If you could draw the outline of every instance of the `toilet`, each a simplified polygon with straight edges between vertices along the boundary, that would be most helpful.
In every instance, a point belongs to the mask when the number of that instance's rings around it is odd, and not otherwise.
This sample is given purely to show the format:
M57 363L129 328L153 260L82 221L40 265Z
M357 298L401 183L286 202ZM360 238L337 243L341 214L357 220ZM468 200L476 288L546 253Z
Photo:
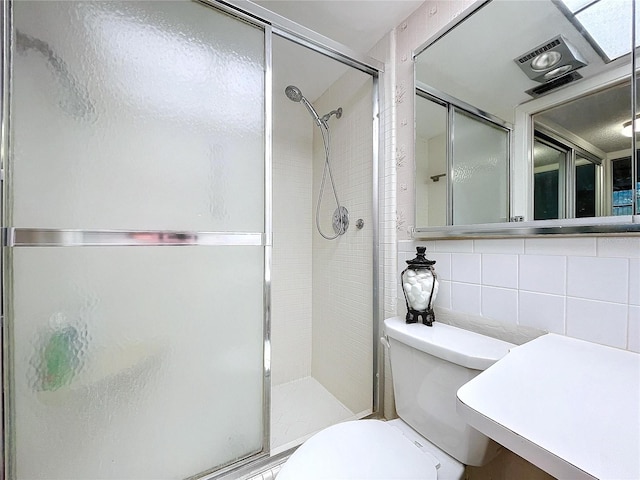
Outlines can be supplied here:
M368 480L372 479L387 480L405 479L463 480L465 465L481 466L494 458L501 446L466 424L456 412L456 392L460 387L508 353L513 344L437 322L432 328L418 323L406 324L403 318L396 317L385 320L385 336L382 341L388 344L393 378L393 386L399 419L386 422L378 420L362 420L346 422L329 427L314 435L295 451L283 465L277 476L277 480Z

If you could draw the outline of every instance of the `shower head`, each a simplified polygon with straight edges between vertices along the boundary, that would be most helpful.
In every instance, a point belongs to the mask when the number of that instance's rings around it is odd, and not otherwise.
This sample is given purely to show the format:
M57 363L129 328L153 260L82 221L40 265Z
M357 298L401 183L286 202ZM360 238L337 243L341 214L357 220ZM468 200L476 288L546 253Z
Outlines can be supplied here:
M291 85L290 85L286 87L285 92L286 96L292 101L297 102L299 102L304 98L300 89L295 86Z
M308 100L303 96L301 91L297 86L290 85L285 88L285 93L287 97L291 100L295 102L300 102L304 104L307 109L314 119L318 126L324 126L328 128L326 122L322 120L314 108Z

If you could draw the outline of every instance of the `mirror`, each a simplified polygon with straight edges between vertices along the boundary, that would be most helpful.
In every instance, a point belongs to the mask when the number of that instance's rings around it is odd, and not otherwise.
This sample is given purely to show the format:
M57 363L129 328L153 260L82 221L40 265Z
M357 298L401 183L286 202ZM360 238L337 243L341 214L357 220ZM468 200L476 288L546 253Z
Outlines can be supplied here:
M627 223L633 222L633 196L640 185L637 168L632 168L632 137L622 135L623 124L631 121L632 104L630 78L632 69L631 42L631 0L611 1L563 0L493 0L483 4L443 35L430 41L415 57L416 91L416 231L430 231L435 227L521 221L530 222L555 221L555 225L568 225L580 218L580 224ZM452 126L434 128L429 112L435 109L428 101L446 105L450 102L503 124L509 131L510 161L506 207L482 205L484 209L491 208L492 216L476 219L468 216L458 221L454 213L456 152L451 148ZM437 162L423 154L434 131L448 147ZM483 178L486 190L500 190L502 181L494 176ZM636 188L630 179L636 176ZM432 177L446 173L434 181Z
M461 225L506 222L508 218L509 197L508 192L510 129L501 121L475 110L470 106L444 100L446 96L437 92L433 96L421 90L416 98L415 144L416 158L421 160L416 163L416 224L432 226Z

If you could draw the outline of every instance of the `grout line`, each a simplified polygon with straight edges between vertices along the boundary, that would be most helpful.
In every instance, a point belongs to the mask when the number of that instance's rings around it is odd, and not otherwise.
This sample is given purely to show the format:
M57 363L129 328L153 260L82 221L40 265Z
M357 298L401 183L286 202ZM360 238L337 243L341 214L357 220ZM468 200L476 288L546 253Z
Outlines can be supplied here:
M569 266L568 257L564 255L564 270L565 274L564 281L564 295L567 296L569 291L568 286L569 281L568 283L569 272L568 270Z
M629 303L627 306L627 312L626 333L626 345L625 349L630 350L631 345L630 344L630 334L631 314L631 306Z
M567 297L566 295L563 299L563 320L564 318L563 325L563 334L567 335L568 333L568 315L567 317L568 311L568 304Z

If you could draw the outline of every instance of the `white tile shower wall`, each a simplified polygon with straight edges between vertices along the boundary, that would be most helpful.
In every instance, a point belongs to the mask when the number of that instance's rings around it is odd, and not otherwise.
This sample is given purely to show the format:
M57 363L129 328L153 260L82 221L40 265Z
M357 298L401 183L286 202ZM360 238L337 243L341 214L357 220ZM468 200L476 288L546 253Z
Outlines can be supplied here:
M399 241L398 265L413 257L417 245L427 245L427 257L437 261L435 267L441 279L441 289L435 305L463 313L471 313L507 323L531 327L634 351L640 351L639 329L640 295L640 236L615 239L604 238L576 239L581 246L592 240L595 247L589 256L584 256L585 250L581 249L575 255L574 242L540 238L520 239L524 246L520 254L515 254L513 239L464 241L463 248L455 245L455 241ZM504 254L498 253L501 243L504 243ZM402 315L405 310L403 303L397 311ZM621 246L621 250L614 249L616 244ZM481 257L479 268L476 256ZM529 252L547 252L541 255ZM535 248L528 249L530 242Z
M312 375L354 413L370 411L372 386L372 320L373 316L372 259L373 226L372 221L372 151L371 144L373 119L371 98L372 81L369 76L357 71L350 71L333 84L314 104L322 113L343 107L342 119L330 119L331 145L331 169L340 201L349 211L350 225L346 234L335 240L325 240L314 229L313 238L313 344ZM327 177L320 216L323 233L334 235L331 221L336 205L329 179ZM319 130L314 131L314 203L318 195L324 167L324 149ZM354 225L359 218L364 219L364 227L360 230Z
M273 227L271 340L272 344L272 382L274 386L311 375L312 327L312 227L312 164L313 124L306 109L290 101L283 95L274 95L273 180Z

